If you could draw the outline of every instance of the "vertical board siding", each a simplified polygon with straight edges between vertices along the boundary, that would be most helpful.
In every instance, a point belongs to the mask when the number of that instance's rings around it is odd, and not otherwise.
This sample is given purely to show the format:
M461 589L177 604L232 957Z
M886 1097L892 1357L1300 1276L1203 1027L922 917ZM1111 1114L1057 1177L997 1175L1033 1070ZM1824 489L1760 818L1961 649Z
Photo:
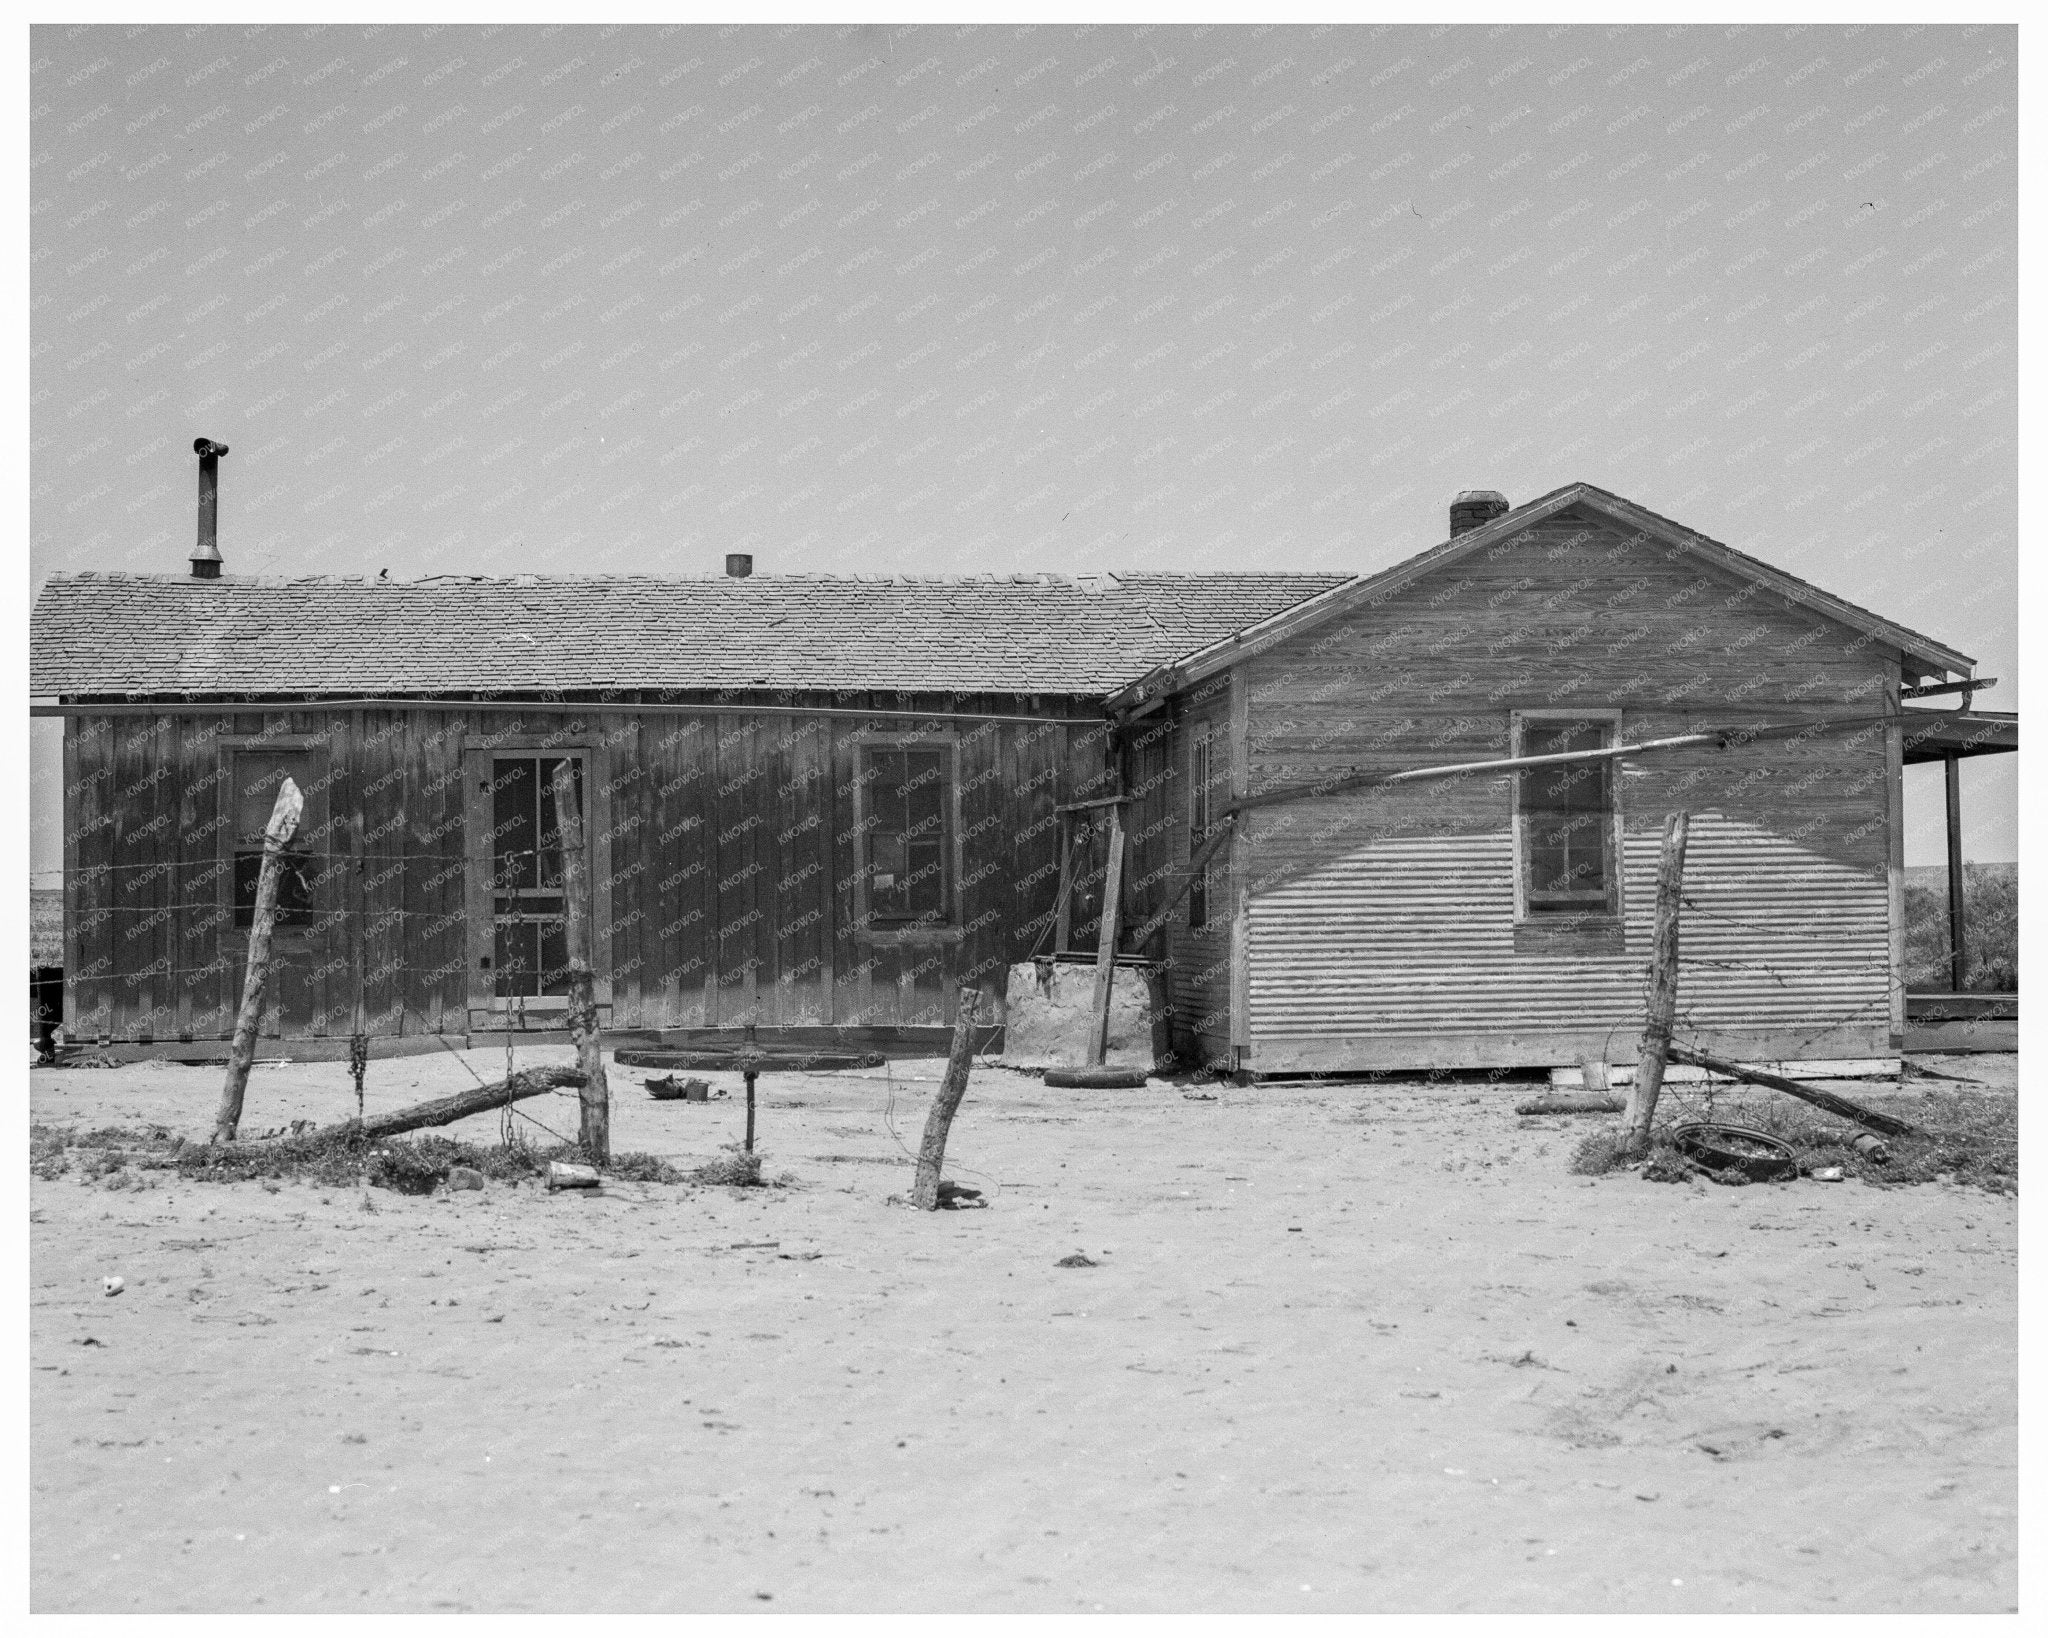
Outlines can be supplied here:
M1202 1064L1226 1061L1230 1046L1230 960L1231 848L1227 843L1212 854L1208 867L1207 917L1202 928L1192 926L1192 900L1184 895L1157 941L1166 965L1166 984L1175 1050ZM1156 845L1160 862L1150 869L1162 870L1159 901L1182 888L1196 843L1191 828L1191 748L1197 734L1206 727L1211 739L1211 823L1220 822L1230 800L1228 676L1213 682L1182 700L1169 737L1164 741L1163 758L1174 776L1169 782Z
M1642 1025L1642 988L1663 814L1682 806L1695 814L1687 863L1679 1010L1680 1032L1732 1036L1790 1058L1817 1040L1865 1054L1890 1041L1892 918L1887 872L1888 774L1884 730L1817 726L1885 707L1886 653L1863 637L1684 557L1567 516L1302 634L1247 662L1249 789L1300 787L1333 776L1507 756L1515 709L1619 709L1623 741L1764 722L1815 721L1811 736L1655 755L1620 765L1614 787L1624 826L1620 949L1611 936L1516 943L1511 781L1504 775L1350 792L1257 811L1240 825L1247 971L1244 1005L1255 1061L1338 1065L1352 1041L1362 1065L1428 1067L1451 1036L1471 1062L1563 1062L1605 1043L1625 1057Z
M772 716L734 706L695 716L597 711L561 740L591 749L594 898L610 933L612 1026L650 1030L714 1027L944 1026L953 1019L961 979L1002 988L1010 963L1049 949L1057 870L1055 806L1110 789L1103 730L1015 722L947 724L958 750L957 928L932 941L873 944L854 929L854 748L862 731L901 732L903 719ZM317 855L314 928L281 937L263 1032L288 1037L350 1033L359 981L372 1034L467 1034L493 985L478 965L471 929L488 925L489 796L476 788L494 747L555 735L564 719L425 705L413 708L258 713L268 730L320 745L326 769L308 796L303 843ZM72 1038L220 1040L232 1033L247 934L226 924L222 826L233 822L221 738L248 726L229 714L68 719L66 726L66 1015Z

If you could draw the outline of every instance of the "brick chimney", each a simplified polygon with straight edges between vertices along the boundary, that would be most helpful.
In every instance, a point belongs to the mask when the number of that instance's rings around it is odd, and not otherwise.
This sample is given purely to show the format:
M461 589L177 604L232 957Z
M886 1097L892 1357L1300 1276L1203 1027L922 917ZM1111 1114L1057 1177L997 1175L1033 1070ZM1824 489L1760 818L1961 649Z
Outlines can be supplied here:
M1504 494L1489 490L1461 491L1452 501L1449 511L1449 531L1451 537L1455 537L1506 513L1511 508Z
M727 576L733 578L742 578L751 577L753 570L753 558L751 554L739 553L728 553L725 559L725 571Z

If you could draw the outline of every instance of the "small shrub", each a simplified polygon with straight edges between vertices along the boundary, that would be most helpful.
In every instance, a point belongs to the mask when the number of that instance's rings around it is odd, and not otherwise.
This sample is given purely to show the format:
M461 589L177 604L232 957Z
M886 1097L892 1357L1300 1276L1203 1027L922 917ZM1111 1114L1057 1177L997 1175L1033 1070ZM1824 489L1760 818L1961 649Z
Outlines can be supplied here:
M1574 1174L1590 1176L1602 1175L1631 1163L1627 1151L1625 1130L1616 1124L1594 1130L1579 1142L1569 1168Z
M368 1181L374 1185L409 1195L429 1195L445 1178L451 1162L437 1159L413 1144L394 1144L370 1153L366 1170Z
M1672 1183L1689 1182L1703 1170L1666 1144L1654 1147L1642 1174L1648 1181Z
M683 1174L667 1162L652 1154L641 1152L627 1152L613 1155L610 1164L604 1170L608 1176L624 1181L674 1184L683 1181Z
M734 1150L724 1157L697 1168L689 1174L691 1181L702 1184L742 1187L760 1187L765 1185L761 1173L761 1157L756 1153Z

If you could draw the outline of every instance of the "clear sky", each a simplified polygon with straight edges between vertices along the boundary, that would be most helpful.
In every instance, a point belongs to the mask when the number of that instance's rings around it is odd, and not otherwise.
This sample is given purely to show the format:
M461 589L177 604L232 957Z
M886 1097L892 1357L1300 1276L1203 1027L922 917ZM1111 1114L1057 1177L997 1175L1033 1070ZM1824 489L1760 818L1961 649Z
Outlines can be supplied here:
M476 27L37 27L31 46L31 584L60 569L184 571L194 535L194 436L226 442L220 545L230 573L710 572L741 549L766 573L1381 567L1443 538L1452 493L1487 486L1519 502L1578 478L1604 486L1978 657L2000 709L2016 702L2016 33L2012 28ZM2014 757L1965 764L1970 856L2016 857ZM32 865L59 863L54 725L33 733ZM1909 863L1941 858L1938 777L1909 773Z

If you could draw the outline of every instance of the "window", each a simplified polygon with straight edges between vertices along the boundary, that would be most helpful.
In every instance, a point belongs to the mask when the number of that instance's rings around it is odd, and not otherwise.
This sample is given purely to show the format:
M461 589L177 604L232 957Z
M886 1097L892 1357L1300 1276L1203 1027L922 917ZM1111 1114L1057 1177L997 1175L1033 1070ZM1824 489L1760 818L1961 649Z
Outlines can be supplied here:
M1529 917L1618 915L1612 759L1602 758L1519 770L1517 799L1523 905ZM1615 743L1614 719L1561 713L1548 717L1528 715L1519 720L1519 756L1543 756L1608 749Z
M561 756L494 756L491 765L491 866L494 997L566 997L569 993L560 832L553 790L554 771ZM583 803L582 759L570 757L579 805Z
M876 930L947 926L951 918L953 875L953 751L951 745L877 744L862 746L866 859L863 867L868 925Z
M266 830L284 779L288 776L304 795L312 790L316 753L305 749L243 749L232 752L233 927L246 930L252 926ZM312 828L311 795L307 796L307 808L281 858L275 926L280 929L311 927L315 920L312 856L305 839Z
M1189 786L1189 855L1191 860L1207 838L1211 828L1212 728L1207 722L1195 725L1190 743ZM1195 877L1189 889L1189 923L1192 930L1206 927L1209 920L1209 890L1207 863Z

